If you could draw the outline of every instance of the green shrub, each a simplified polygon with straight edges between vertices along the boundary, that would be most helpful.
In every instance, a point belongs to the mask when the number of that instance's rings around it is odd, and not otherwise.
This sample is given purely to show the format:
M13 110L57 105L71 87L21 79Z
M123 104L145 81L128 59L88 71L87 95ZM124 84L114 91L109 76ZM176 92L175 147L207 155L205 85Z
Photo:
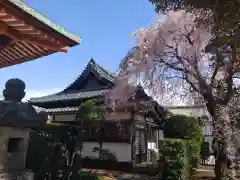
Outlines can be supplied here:
M110 150L97 147L94 147L93 150L93 152L98 152L99 154L100 160L111 160L116 162L118 161L117 158L116 153L111 151Z
M164 135L166 138L170 138L185 139L186 141L186 145L187 149L186 153L187 153L190 159L190 163L189 165L192 169L192 174L195 167L196 169L200 161L200 157L202 138L203 140L202 128L199 122L196 118L183 115L171 115L165 120L164 127Z
M80 172L79 175L78 179L75 180L102 180L103 178L98 175L98 174L90 172Z
M166 119L164 125L164 134L165 138L169 138L184 139L185 157L185 161L184 166L185 177L187 177L188 176L190 180L192 176L200 161L201 144L203 138L201 125L199 123L198 119L195 118L182 115L172 115L167 118Z
M191 139L191 140L195 139L201 141L202 139L202 130L201 126L196 118L188 116L182 115L172 115L167 118L166 119L164 125L164 137L168 138L185 139Z
M74 174L78 175L77 172L81 167L81 163L78 163L79 161L74 161L74 157L77 159L78 156L74 156L74 152L75 152L76 148L79 144L77 129L74 127L69 126L52 124L49 124L45 126L37 129L33 129L30 134L30 138L29 142L27 155L26 160L26 167L32 170L35 174L35 179L40 180L44 179L50 175L53 177L66 176L70 174ZM71 163L72 160L77 163Z
M189 162L186 151L186 144L184 140L176 139L166 139L162 141L162 145L164 145L159 149L159 153L158 168L160 173L158 177L158 179L163 180L188 180L189 178L189 165L188 167Z
M187 163L189 175L191 178L195 170L195 168L197 168L200 161L200 144L199 146L198 142L191 140L185 140L186 150L186 156L188 159L188 165Z

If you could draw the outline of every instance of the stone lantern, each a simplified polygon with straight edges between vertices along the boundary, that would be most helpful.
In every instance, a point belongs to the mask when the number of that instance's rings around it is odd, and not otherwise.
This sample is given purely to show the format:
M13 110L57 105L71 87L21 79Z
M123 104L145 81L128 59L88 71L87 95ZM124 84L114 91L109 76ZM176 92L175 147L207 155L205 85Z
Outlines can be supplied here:
M29 133L31 128L37 127L41 126L45 124L47 120L47 114L43 112L37 113L34 107L28 103L22 101L25 95L25 83L19 79L11 79L6 82L5 87L3 91L4 100L0 102L0 180L32 180L34 176L30 170L25 169L25 161L26 157L29 138Z

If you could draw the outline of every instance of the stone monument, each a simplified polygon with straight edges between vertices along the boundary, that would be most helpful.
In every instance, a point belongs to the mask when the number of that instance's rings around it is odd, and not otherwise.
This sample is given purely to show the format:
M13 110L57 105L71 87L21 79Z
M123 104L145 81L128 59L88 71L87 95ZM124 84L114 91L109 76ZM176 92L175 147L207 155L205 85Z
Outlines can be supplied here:
M25 169L25 159L26 159L29 136L30 129L36 127L44 125L47 121L48 117L46 113L42 112L37 113L34 107L28 103L22 101L25 95L25 84L22 80L18 79L11 79L6 82L5 87L3 91L4 100L0 102L0 180L34 180L34 174L29 170Z

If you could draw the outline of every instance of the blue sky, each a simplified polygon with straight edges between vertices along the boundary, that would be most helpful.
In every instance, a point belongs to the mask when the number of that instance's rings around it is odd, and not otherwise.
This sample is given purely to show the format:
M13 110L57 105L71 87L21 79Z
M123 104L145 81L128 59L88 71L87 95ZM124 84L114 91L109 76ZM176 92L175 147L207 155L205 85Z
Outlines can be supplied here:
M26 2L38 11L70 31L78 35L82 38L82 43L76 47L72 48L68 53L58 53L26 63L6 68L0 70L0 89L2 90L6 81L10 78L20 78L26 82L28 96L39 96L58 91L71 83L81 72L92 56L99 63L113 73L116 71L120 61L131 47L134 45L134 41L129 39L132 32L141 27L147 27L156 19L157 15L154 11L154 7L150 4L148 0L78 0L72 0L68 1L64 0L26 0Z

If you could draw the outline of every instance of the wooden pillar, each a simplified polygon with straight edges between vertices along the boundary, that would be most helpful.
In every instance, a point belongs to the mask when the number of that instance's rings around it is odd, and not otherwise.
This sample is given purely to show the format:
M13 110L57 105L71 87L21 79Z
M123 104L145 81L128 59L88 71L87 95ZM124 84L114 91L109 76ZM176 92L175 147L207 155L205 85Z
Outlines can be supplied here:
M147 133L148 135L147 131L148 133L148 126L146 122L146 114L144 114L144 122L145 120L144 127L145 125L144 129L145 127L144 131L145 141L145 152L143 160L146 162L147 161L148 147L148 138Z
M156 148L159 149L159 129L158 128L155 130L156 134Z
M135 154L135 139L136 133L135 126L134 115L134 111L133 108L131 112L132 114L132 119L131 123L132 122L130 127L130 131L131 135L130 133L131 138L130 136L131 150L131 161L133 164L134 166L135 164L135 158L134 160L135 156L134 158Z
M52 117L53 122L55 122L55 113Z

